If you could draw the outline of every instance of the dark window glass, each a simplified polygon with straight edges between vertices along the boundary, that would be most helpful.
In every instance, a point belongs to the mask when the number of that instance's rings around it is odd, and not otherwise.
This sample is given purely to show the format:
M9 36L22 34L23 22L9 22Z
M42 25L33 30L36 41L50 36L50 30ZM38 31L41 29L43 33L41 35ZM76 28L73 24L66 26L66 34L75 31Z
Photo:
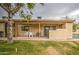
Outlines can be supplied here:
M62 24L58 26L60 27L58 28L62 28Z
M52 29L55 30L56 30L56 26L52 26Z
M22 31L29 31L29 26L23 25L22 24L22 28L21 26Z

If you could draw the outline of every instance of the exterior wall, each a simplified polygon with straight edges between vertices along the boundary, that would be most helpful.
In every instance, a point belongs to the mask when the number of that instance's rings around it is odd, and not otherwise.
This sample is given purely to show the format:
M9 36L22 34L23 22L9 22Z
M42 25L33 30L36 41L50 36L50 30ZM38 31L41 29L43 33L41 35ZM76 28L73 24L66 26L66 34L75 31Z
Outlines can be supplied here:
M67 34L67 38L71 39L73 36L73 23L66 23L66 28L67 32L66 30Z
M1 30L4 34L2 35L5 36L5 24L4 23L0 23L0 32Z
M0 31L4 31L5 30L5 26L4 28L5 24L4 23L0 23Z
M66 33L66 29L58 29L56 30L49 30L49 39L53 39L51 40L56 39L67 39Z
M21 31L21 25L17 25L18 29L18 31L17 35L19 36L23 36L25 32L23 31Z
M72 33L73 29L72 30L73 23L66 23L65 25L65 29L61 29L53 30L49 30L49 39L71 39L73 35L73 31Z

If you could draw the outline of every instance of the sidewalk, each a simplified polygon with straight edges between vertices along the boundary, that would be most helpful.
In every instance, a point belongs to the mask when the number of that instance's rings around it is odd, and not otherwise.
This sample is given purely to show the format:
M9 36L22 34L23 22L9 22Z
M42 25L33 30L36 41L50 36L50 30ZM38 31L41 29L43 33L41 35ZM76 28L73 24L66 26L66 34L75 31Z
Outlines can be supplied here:
M79 39L49 39L45 37L32 37L34 38L30 37L32 38L24 37L14 37L13 40L30 40L43 41L79 41ZM0 38L0 40L7 40L7 38Z

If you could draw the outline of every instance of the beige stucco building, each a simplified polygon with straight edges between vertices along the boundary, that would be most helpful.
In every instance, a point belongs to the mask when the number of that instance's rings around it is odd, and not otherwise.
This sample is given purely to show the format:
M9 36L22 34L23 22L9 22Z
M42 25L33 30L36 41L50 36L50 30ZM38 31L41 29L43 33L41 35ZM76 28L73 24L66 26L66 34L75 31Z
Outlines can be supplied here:
M55 20L43 19L39 20L41 19L35 20L31 20L27 22L28 21L24 20L19 19L21 20L17 19L18 20L14 19L13 22L14 22L13 25L13 31L14 37L45 37L49 39L53 39L51 40L56 39L72 39L72 34L73 28L72 30L73 24L73 20L68 20L70 19L66 20L68 19L61 20L63 19L59 20ZM5 21L1 20L0 21L0 36L6 37L7 35L7 25Z

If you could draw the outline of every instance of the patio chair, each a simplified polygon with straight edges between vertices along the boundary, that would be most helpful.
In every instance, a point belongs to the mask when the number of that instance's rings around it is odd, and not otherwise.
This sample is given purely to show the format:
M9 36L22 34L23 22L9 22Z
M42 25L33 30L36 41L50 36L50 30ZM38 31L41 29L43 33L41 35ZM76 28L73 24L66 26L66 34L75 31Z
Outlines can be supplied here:
M33 37L33 32L29 32L29 37Z

